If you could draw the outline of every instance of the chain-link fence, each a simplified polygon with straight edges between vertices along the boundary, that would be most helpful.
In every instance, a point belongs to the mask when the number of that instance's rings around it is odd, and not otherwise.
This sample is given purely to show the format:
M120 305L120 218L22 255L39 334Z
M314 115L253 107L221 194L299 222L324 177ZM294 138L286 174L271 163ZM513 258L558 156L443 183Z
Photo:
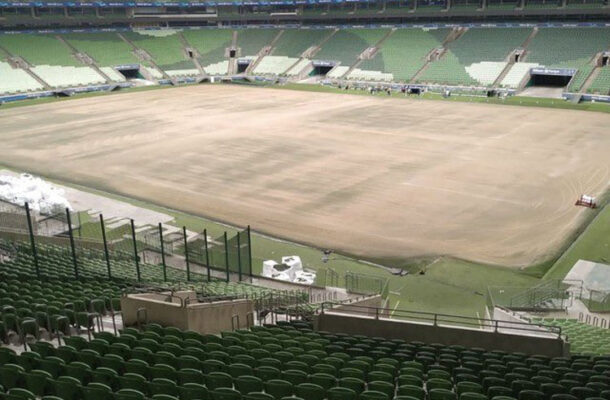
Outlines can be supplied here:
M16 276L23 275L54 279L71 278L82 279L117 278L138 281L209 281L215 278L239 281L252 276L252 266L249 227L230 238L226 233L216 238L209 238L207 232L195 233L169 225L136 225L134 220L122 218L105 218L101 214L71 211L67 209L63 212L44 215L35 210L30 210L28 205L22 206L0 200L0 262L11 264L2 271L13 271Z

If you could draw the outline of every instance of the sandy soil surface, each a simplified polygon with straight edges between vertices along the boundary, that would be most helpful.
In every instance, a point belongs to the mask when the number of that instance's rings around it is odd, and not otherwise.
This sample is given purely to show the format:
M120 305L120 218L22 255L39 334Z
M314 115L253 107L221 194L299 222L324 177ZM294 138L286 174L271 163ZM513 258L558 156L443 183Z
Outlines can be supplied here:
M109 190L215 218L317 246L338 249L364 257L404 258L440 253L482 262L520 266L544 260L556 251L583 220L588 210L573 206L580 193L601 195L610 184L610 114L448 102L423 101L227 86L192 86L177 89L106 96L0 111L0 162L25 170Z

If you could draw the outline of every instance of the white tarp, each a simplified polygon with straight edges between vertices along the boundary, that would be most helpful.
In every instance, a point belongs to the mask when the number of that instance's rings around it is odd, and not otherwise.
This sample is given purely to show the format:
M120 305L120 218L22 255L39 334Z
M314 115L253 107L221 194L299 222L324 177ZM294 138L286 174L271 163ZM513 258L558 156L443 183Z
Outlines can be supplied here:
M288 256L286 257L282 257L282 262L278 263L273 260L267 260L263 262L263 270L262 274L263 276L279 280L310 285L314 283L316 275L312 272L303 271L302 263L299 256Z
M49 215L64 212L66 208L73 210L65 196L64 190L57 187L47 182L40 178L27 174L22 174L18 176L6 175L0 175L0 199L17 205L24 206L26 202L29 204L30 209L38 212L44 215Z

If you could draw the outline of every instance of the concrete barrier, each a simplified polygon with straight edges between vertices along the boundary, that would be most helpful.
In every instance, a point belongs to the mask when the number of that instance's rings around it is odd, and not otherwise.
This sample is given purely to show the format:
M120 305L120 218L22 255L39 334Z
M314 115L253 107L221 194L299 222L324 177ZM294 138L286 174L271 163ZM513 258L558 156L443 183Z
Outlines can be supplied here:
M147 321L157 323L166 326L174 326L184 330L192 330L197 332L217 334L223 331L230 331L234 328L246 328L252 319L254 311L253 301L247 299L243 299L198 303L195 292L190 291L185 292L133 294L122 297L121 302L124 324L130 326L137 324L138 310L146 310Z
M569 345L556 335L535 332L530 335L519 334L491 330L471 329L455 326L444 326L400 320L351 315L334 310L314 316L314 329L324 331L349 334L358 334L373 337L381 337L389 339L402 339L406 341L421 341L427 343L441 343L447 345L462 345L468 347L479 347L489 350L501 350L509 352L524 352L528 354L539 354L551 357L569 356Z

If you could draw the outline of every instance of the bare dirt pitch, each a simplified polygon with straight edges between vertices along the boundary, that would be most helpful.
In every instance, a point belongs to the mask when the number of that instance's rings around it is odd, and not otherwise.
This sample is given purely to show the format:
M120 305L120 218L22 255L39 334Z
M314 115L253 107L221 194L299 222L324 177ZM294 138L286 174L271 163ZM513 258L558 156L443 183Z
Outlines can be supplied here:
M590 211L573 206L580 193L601 195L610 183L610 114L478 104L412 100L227 86L192 86L182 88L90 98L0 111L0 162L17 168L109 190L241 225L251 224L257 230L362 256L403 259L422 255L447 254L476 261L516 266L542 261L556 251Z

